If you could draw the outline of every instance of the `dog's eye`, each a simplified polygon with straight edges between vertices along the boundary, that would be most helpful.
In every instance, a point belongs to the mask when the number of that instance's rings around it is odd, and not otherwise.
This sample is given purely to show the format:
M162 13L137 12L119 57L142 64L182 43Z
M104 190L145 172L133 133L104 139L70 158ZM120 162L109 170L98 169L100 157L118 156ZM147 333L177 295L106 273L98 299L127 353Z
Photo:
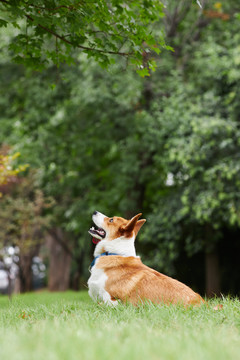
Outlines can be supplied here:
M113 218L112 218L108 220L110 221L108 222L113 222Z

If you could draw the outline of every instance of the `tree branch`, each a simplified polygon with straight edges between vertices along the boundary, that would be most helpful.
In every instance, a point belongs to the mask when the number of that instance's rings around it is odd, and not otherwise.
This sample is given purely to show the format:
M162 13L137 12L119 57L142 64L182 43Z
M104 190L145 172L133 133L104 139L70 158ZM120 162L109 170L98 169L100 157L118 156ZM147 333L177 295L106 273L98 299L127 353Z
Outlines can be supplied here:
M178 26L182 21L189 11L191 7L192 3L190 2L185 5L185 6L180 7L180 4L180 2L175 8L173 14L168 13L170 12L165 11L167 19L170 23L170 26L167 32L167 37L174 37L176 33ZM181 11L180 12L180 8L183 10Z
M74 5L70 5L68 6L66 5L62 5L54 8L50 8L39 6L32 4L28 4L32 7L43 10L51 11L55 11L62 8L65 8L69 10L74 10L78 8ZM80 4L80 2L76 4L76 5Z
M65 37L58 34L52 30L40 24L35 25L43 29L47 32L51 34L62 41L72 46L79 48L83 50L91 51L101 53L116 55L124 56L128 56L132 55L132 53L122 52L98 49L96 49L81 45L77 45L66 39ZM30 15L26 14L25 13L26 18L33 22L34 20ZM0 0L1 1L3 0Z

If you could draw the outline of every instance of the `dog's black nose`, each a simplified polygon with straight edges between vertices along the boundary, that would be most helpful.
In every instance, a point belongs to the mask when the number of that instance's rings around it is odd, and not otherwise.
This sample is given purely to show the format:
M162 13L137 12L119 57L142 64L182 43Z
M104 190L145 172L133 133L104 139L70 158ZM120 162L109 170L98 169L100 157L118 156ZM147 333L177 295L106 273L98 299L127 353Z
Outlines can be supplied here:
M94 210L93 215L97 215L97 213L99 212L95 211Z

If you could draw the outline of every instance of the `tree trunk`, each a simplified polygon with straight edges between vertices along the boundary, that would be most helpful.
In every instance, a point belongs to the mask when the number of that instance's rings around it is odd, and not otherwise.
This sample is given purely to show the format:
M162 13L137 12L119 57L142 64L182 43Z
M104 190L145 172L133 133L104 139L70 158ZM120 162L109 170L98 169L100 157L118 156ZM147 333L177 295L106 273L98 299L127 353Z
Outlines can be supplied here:
M82 250L76 260L77 262L77 268L73 276L72 286L73 290L78 291L80 290L80 281L83 271L83 267L85 252L83 251Z
M40 232L36 226L31 236L28 232L28 225L24 222L22 230L21 241L19 245L20 252L19 259L19 269L20 291L21 293L28 292L33 290L33 283L32 262L33 258L38 255L41 244L41 230ZM29 246L26 245L28 239L31 239L31 245Z
M221 292L220 283L220 275L219 258L218 254L216 250L211 251L213 252L206 252L205 257L205 263L206 283L206 293L207 297L220 296Z
M50 262L49 266L48 287L49 291L66 291L69 287L71 260L72 259L71 254L66 245L66 240L63 231L60 229L54 229L48 237L48 242Z
M19 264L19 271L20 287L20 291L21 293L28 292L32 290L33 283L32 282L33 278L32 273L32 260L33 256L31 252L31 254L27 254L21 255L21 251L20 253Z

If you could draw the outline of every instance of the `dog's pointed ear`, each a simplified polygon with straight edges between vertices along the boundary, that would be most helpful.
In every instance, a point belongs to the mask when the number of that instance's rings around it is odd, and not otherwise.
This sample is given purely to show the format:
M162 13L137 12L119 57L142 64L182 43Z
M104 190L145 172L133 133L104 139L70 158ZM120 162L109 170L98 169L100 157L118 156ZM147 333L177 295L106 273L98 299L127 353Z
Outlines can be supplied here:
M146 221L146 219L140 219L142 220L138 220L134 228L135 235L136 237L139 231Z
M139 218L142 214L143 213L140 213L136 215L131 219L130 219L126 225L122 227L122 230L124 230L124 232L132 232L134 229L137 223Z

